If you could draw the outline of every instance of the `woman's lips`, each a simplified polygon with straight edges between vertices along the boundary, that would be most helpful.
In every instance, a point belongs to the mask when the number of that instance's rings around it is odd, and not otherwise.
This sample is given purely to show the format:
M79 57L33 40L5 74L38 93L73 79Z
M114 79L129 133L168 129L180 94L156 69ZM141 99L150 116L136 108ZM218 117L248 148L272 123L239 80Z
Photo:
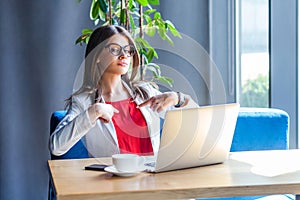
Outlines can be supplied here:
M123 66L128 66L128 63L126 62L119 62L118 65Z

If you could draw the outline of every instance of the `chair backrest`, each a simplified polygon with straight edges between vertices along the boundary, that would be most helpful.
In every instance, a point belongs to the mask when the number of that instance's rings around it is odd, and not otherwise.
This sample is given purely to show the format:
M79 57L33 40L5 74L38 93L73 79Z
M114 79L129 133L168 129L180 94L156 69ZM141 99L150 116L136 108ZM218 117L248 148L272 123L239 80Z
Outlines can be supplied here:
M289 118L288 114L284 111L278 109L268 108L241 108L238 117L234 135L231 147L231 152L238 151L261 150L272 150L289 149ZM51 155L51 159L65 159L88 158L88 152L82 141L80 139L66 154L59 156ZM54 131L59 122L62 120L66 113L65 109L60 111L56 111L52 114L50 124L50 134ZM163 123L163 120L161 120L161 128Z
M75 159L84 158L88 158L88 152L85 146L81 140L79 140L68 152L60 156L56 156L51 154L51 159ZM60 110L62 111L56 111L52 113L50 121L50 134L52 134L56 127L66 114L66 111L64 110Z
M279 109L271 108L241 108L238 117L234 135L231 148L231 152L238 151L263 150L283 150L289 148L289 115L284 111Z

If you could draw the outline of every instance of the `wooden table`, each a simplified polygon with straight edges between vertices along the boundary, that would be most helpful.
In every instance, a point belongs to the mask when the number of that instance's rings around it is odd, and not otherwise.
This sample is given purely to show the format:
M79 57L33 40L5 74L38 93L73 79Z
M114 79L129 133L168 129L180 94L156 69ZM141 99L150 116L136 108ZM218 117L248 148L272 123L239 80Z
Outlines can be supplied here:
M111 164L111 158L91 159L65 160L52 160L48 161L50 171L58 200L77 199L91 200L98 199L170 199L219 197L264 195L275 194L300 194L300 150L283 150L281 151L253 151L232 153L229 159L225 163L202 167L167 172L154 174L152 173L141 173L136 176L127 178L114 176L110 173L84 170L84 166L95 163L102 163Z

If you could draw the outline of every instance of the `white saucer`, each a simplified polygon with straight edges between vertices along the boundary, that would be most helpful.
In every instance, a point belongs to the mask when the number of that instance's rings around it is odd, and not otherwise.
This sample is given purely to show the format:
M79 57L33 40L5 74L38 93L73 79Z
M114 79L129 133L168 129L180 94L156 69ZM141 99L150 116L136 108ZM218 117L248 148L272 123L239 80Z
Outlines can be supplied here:
M121 172L117 170L114 166L109 166L103 169L107 172L109 172L115 175L123 177L128 177L137 175L139 173L145 169L141 169L137 171L131 172Z

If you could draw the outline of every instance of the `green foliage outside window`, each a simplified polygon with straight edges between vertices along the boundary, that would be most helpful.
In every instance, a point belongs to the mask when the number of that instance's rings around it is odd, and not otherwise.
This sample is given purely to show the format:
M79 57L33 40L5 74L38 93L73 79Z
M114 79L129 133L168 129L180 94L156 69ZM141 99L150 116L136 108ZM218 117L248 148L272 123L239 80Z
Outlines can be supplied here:
M246 107L269 107L269 80L268 76L259 75L256 79L251 79L247 80L245 84L242 87L242 93L240 101L241 106Z

